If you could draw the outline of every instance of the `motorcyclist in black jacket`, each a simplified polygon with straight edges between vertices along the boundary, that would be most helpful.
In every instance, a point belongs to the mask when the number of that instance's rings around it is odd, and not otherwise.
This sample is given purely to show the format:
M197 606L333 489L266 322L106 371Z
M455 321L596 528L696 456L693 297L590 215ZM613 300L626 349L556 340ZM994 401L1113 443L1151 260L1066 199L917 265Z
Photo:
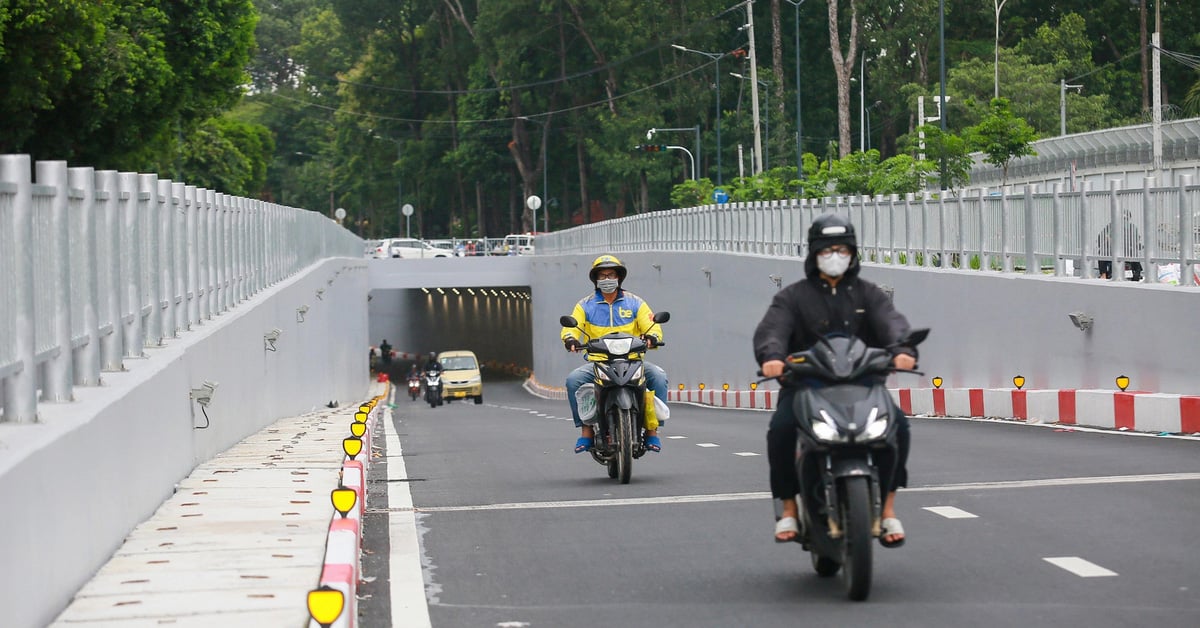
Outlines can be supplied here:
M788 354L809 348L822 336L840 333L859 337L869 346L891 349L894 367L913 370L916 363L916 348L896 346L909 332L908 320L895 309L889 296L875 284L858 277L860 268L854 226L845 218L830 212L815 218L808 232L808 251L804 266L806 278L782 288L776 295L756 330L753 339L755 355L764 376L776 377L784 373L784 360ZM800 489L795 472L797 431L792 401L797 389L786 385L782 390L767 433L770 483L773 496L783 501L783 513L775 528L777 542L793 541L798 533L798 507L796 497ZM893 547L903 543L904 531L894 512L895 490L907 484L906 462L910 439L908 419L898 407L898 450L894 461L880 460L881 480L888 491L882 511L884 533L880 537L884 546Z

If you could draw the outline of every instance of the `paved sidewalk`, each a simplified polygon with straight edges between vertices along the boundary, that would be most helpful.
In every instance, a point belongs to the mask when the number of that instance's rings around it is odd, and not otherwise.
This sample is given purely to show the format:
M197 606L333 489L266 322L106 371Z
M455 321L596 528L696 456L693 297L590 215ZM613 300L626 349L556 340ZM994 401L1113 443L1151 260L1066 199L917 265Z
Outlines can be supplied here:
M337 486L344 456L342 445L358 407L357 403L343 407L280 420L208 462L199 465L152 517L135 528L107 564L79 592L51 626L135 628L143 626L212 627L299 627L308 626L307 594L319 584L330 523L334 513L329 494ZM367 399L381 393L385 384L372 384Z

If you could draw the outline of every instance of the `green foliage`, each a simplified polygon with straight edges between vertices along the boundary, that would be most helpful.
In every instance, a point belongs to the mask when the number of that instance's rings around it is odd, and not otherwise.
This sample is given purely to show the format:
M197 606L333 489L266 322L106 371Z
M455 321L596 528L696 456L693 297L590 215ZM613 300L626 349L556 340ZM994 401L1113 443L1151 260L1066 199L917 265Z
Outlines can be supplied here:
M944 167L944 171L939 172L941 189L955 189L968 185L970 178L970 171L974 163L970 155L970 147L965 139L952 133L943 133L939 126L925 125L917 129L925 134L925 156L936 170ZM920 140L918 132L901 139L902 143L908 153L918 153L920 149Z
M931 173L936 172L936 165L926 160L918 160L906 154L901 154L888 159L877 166L870 177L868 184L872 195L881 195L914 193L923 189L925 180Z
M694 207L713 203L713 193L715 186L708 178L696 180L687 180L673 187L671 193L671 202L673 207Z
M870 182L872 176L880 161L880 154L878 150L872 149L865 152L850 153L845 158L832 162L831 173L831 178L834 184L834 191L839 194L848 195L863 195L871 193Z
M974 148L986 154L985 161L1003 170L1002 183L1006 181L1008 167L1012 160L1019 157L1037 154L1030 144L1037 139L1037 133L1024 120L1012 114L1007 98L993 98L990 105L991 111L979 124L965 130L965 134L968 141Z

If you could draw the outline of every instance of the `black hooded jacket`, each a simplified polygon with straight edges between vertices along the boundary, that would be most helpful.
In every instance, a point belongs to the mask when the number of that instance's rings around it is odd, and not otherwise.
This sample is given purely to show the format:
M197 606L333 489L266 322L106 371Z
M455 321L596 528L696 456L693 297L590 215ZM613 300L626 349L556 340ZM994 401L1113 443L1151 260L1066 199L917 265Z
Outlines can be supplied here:
M868 346L886 348L894 344L909 333L910 326L906 318L896 310L889 296L875 284L858 277L860 266L855 250L852 263L835 287L820 277L813 252L806 258L805 267L807 278L784 287L776 294L754 333L753 342L756 361L760 365L769 360L783 360L788 354L809 348L822 336L834 333L843 333L860 337ZM906 353L917 357L915 347L892 348L893 353Z

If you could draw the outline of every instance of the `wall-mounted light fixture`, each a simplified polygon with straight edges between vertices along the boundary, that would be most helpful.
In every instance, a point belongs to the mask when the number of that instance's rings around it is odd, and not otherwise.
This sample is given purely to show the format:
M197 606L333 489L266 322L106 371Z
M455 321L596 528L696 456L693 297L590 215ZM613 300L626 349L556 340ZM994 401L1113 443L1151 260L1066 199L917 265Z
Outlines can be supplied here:
M1093 324L1093 318L1090 316L1080 311L1068 313L1069 318L1074 326L1081 331L1086 331L1090 330Z
M297 310L297 322L302 323L305 319L305 314L311 309L306 305L301 305Z
M202 427L193 425L194 429L206 429L210 426L210 421L207 415L206 408L211 402L215 389L219 384L216 382L204 381L200 387L190 389L189 394L189 398L197 403L201 408L202 413L205 418L205 423Z
M775 274L770 274L769 279L776 285L777 289L781 289L782 280L782 276Z
M277 349L275 344L283 331L278 328L274 328L274 329L264 334L264 346L265 350L275 352Z
M216 382L206 381L200 387L191 389L188 396L193 400L200 406L205 407L210 404L216 387L220 384Z

